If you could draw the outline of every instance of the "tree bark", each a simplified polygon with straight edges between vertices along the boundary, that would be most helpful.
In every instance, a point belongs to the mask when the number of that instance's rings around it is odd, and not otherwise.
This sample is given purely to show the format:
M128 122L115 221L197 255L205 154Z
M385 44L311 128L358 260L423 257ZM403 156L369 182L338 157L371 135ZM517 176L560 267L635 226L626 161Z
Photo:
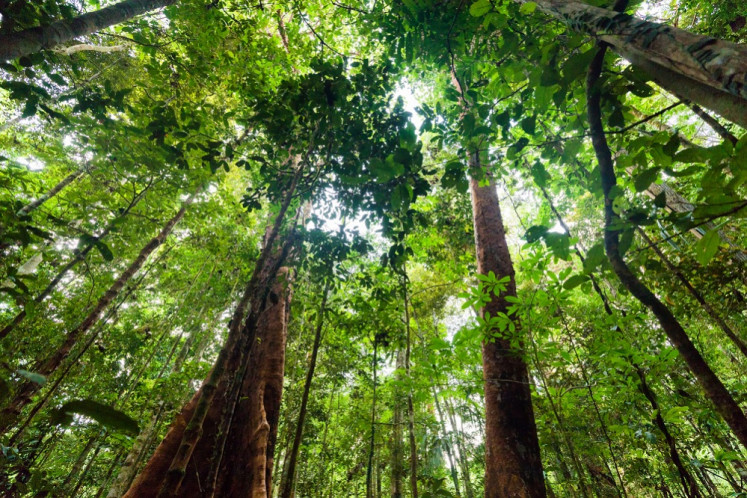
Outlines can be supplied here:
M604 46L599 49L592 62L587 77L587 108L592 142L600 168L604 198L605 226L604 239L605 251L614 271L622 283L632 295L653 312L670 341L679 353L704 390L707 396L743 445L747 447L747 418L726 388L700 354L681 325L670 311L632 272L625 262L619 250L619 230L612 228L618 219L613 209L613 200L610 195L611 190L617 184L612 155L606 140L601 119L601 91L597 83L600 76L606 50Z
M374 492L372 479L374 448L375 448L376 408L377 359L378 349L378 340L375 338L373 342L373 350L372 367L373 383L372 404L370 426L371 431L366 474L366 498L374 498Z
M650 74L660 86L685 99L712 110L733 122L747 128L747 47L682 30L573 0L537 0L536 5L538 10L559 20L575 30L585 32L610 45L615 52ZM523 3L530 0L514 0Z
M446 451L449 464L451 477L454 485L456 498L461 498L461 495L456 465L451 445L451 441L446 441L447 435L446 427L443 410L442 409L438 398L438 394L434 386L432 386L433 395L444 440L444 444Z
M136 258L99 299L95 307L78 326L66 334L63 344L52 354L45 359L37 363L33 370L36 373L47 376L54 372L70 353L73 348L78 342L98 320L109 305L115 299L130 280L141 268L151 254L164 242L175 226L183 217L187 208L193 201L195 195L191 195L183 204L179 211L165 225L156 237L152 238L140 252ZM31 400L34 394L38 392L41 386L35 382L27 381L21 383L16 390L14 397L3 409L0 413L0 432L4 433L16 420L20 412Z
M288 299L285 283L278 279L281 267L295 241L295 229L291 228L282 239L278 237L302 170L298 168L289 186L274 222L267 227L262 251L256 263L254 272L232 316L226 341L208 377L189 402L183 407L160 444L125 496L129 497L184 496L200 495L206 486L211 488L209 496L247 496L247 486L256 497L266 497L270 490L272 461L277 425L277 414L282 386L285 332ZM230 461L223 461L222 454L231 454ZM209 475L216 481L204 482ZM213 465L221 465L219 472Z
M402 431L403 423L403 407L400 401L401 397L401 389L397 388L394 396L392 409L393 413L392 423L391 448L391 498L402 498L404 495L404 488L403 481L405 472L403 464L404 460L403 441ZM401 372L405 367L405 352L401 349L397 351L396 362L396 369ZM402 377L398 375L398 381Z
M331 276L327 276L325 280L321 303L319 309L315 326L315 334L311 357L305 381L299 413L294 438L290 452L286 479L280 493L280 498L292 498L295 480L297 459L300 446L303 434L303 430L311 385L313 378L324 324L324 320L329 292Z
M531 394L527 366L523 357L523 346L516 348L512 343L512 338L491 327L486 333L482 348L486 417L485 457L486 461L485 488L485 498L509 496L522 497L546 497L540 452L531 400ZM516 296L514 271L507 244L495 186L488 175L488 184L482 187L474 177L470 180L478 273L486 276L490 271L498 278L509 276L505 292L494 296L480 311L481 318L496 317L500 313L507 313L509 305L506 296ZM478 153L474 152L470 154L470 170L481 170ZM513 321L517 334L520 329L518 319Z
M45 49L50 49L79 37L88 35L106 28L129 20L139 15L174 4L178 0L126 0L90 13L83 14L71 20L60 20L46 26L32 28L6 35L0 36L0 61L7 61L20 57L30 55Z

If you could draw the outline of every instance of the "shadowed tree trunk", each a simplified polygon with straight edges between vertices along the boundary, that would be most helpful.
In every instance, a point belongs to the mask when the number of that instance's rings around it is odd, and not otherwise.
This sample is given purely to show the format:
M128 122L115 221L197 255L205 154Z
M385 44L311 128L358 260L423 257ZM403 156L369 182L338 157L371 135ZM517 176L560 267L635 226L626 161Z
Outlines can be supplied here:
M125 286L141 268L152 253L164 242L175 226L183 217L188 207L192 202L195 195L191 195L183 204L179 211L166 223L157 236L151 239L141 251L136 258L99 299L95 307L77 327L67 333L61 346L52 354L38 363L32 370L36 373L47 376L53 373L67 357L78 342L96 323L109 305L119 294ZM21 382L16 390L14 397L3 409L0 413L0 432L5 432L11 424L15 423L20 412L40 389L41 385L31 381Z
M127 0L98 10L81 15L73 19L57 21L47 26L38 27L0 36L0 60L5 61L32 54L45 49L49 49L72 40L77 37L88 35L113 25L121 23L148 12L174 4L178 0Z
M613 200L610 194L617 181L611 152L607 143L601 119L601 90L598 83L603 64L606 47L602 45L593 59L587 75L587 108L592 142L599 165L604 195L605 228L604 237L605 251L614 271L626 289L655 315L664 331L704 390L706 395L743 445L747 448L747 418L729 392L700 354L679 322L668 308L635 275L626 264L620 252L619 246L620 230L613 228L618 219L613 209Z
M546 496L539 446L531 401L531 393L527 369L522 350L512 345L513 338L492 327L486 333L482 348L486 419L485 457L486 461L485 494L487 498L511 496L522 497L542 497ZM477 179L471 177L470 181L478 270L479 275L492 273L498 278L509 277L505 291L491 297L490 301L480 311L481 318L495 317L508 311L507 296L516 296L514 271L507 244L495 186L488 175L488 185L480 186ZM470 156L470 170L481 170L478 154L473 152ZM518 321L513 320L517 333L520 329Z
M417 449L415 436L414 419L414 411L412 387L408 387L407 400L408 426L410 453L410 485L412 498L418 498L418 489L417 484L418 470ZM411 344L410 307L408 291L407 287L408 279L405 266L403 278L403 291L405 318L406 345L404 363L405 371L408 381L411 382L412 378L410 368Z
M393 410L391 444L391 498L402 498L404 495L403 489L404 467L404 458L402 428L403 424L403 409L401 401L401 389L397 388L396 394L394 397L392 409ZM398 349L396 357L396 369L400 372L405 369L405 353L402 349ZM401 375L396 378L401 381Z
M442 410L435 386L432 386L432 391L438 415L439 422L441 427L442 433L444 440L443 444L445 447L449 464L451 477L455 488L455 494L457 498L461 498L461 493L460 491L455 459L453 454L451 441L447 439L447 433L443 410Z

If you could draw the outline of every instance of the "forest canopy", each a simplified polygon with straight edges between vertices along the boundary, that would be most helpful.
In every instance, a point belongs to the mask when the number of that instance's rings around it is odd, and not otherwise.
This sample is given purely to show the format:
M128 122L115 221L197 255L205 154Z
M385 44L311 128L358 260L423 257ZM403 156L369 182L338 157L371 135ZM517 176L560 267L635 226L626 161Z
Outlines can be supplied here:
M0 0L0 495L11 497L453 497L747 497L747 4L738 0L256 0Z

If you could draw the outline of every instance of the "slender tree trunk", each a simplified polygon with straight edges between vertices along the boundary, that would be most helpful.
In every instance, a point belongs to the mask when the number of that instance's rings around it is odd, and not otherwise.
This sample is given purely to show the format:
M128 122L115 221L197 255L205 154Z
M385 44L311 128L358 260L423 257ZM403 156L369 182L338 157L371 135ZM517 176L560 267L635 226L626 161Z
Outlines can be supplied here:
M291 498L293 493L296 471L297 458L303 434L303 431L311 385L313 379L324 323L324 317L326 309L330 286L330 281L331 277L327 276L325 280L321 303L317 316L315 327L315 334L311 357L305 381L295 434L289 456L289 460L286 479L280 493L280 498Z
M113 458L105 476L102 482L100 483L99 488L94 498L98 498L103 495L109 485L110 480L115 470L118 467L125 450L120 450Z
M372 400L371 419L370 424L371 432L366 475L366 498L374 498L374 492L372 480L373 460L375 444L376 424L376 403L377 363L378 341L375 337L373 345L372 371L373 377L373 389Z
M650 239L643 229L638 228L638 232L644 240L654 251L669 270L673 274L695 299L701 306L704 311L715 321L725 334L734 344L746 359L747 357L747 343L740 338L735 332L694 287L681 271L674 265L658 246L657 244Z
M126 0L90 13L83 14L73 19L57 21L47 26L32 28L10 34L0 36L0 60L7 61L20 57L30 55L45 49L50 49L79 37L88 35L106 28L129 20L137 16L174 4L178 0Z
M606 253L614 271L627 290L654 313L667 336L697 379L708 397L743 445L747 447L747 418L726 388L700 354L681 325L670 311L632 272L625 262L619 250L619 230L612 229L617 220L610 192L617 182L611 153L604 132L601 119L601 90L597 84L604 61L605 47L601 47L592 62L587 78L587 107L593 146L599 163L605 202L605 225L604 240Z
M401 388L396 388L392 409L393 410L391 444L391 498L402 498L404 495L404 486L403 481L405 472L403 464L404 460L403 435L402 433L403 421L403 407L400 401L401 397ZM405 353L402 349L398 349L396 359L396 369L400 372L405 369ZM401 375L398 375L396 379L401 380Z
M16 212L16 216L20 218L28 215L48 200L56 195L68 185L83 175L89 169L89 164L86 163L82 166L71 173L64 178L52 188L35 200L24 206Z
M634 368L639 379L639 389L648 400L652 408L654 415L654 421L664 437L669 451L669 457L679 473L680 479L687 498L698 498L702 496L695 480L685 466L681 458L674 438L669 431L663 418L655 395L648 385L644 372L639 366L634 364Z
M545 497L544 479L535 423L527 368L523 355L523 347L516 349L514 338L492 327L487 331L482 347L486 416L486 452L485 497L489 498L506 496L527 497ZM476 179L470 178L478 271L482 276L492 272L497 278L509 277L505 292L495 296L479 311L482 318L495 317L508 311L507 296L516 296L514 272L507 244L495 186L488 175L488 185L481 187ZM481 168L477 152L470 155L470 168L477 171ZM518 320L513 320L513 326L519 331Z
M537 0L536 5L538 10L561 21L574 30L585 32L610 45L619 54L651 75L659 85L682 98L703 106L742 126L747 128L747 47L691 33L677 28L643 20L632 16L597 7L574 0ZM514 0L523 3L530 0Z
M465 488L465 494L466 498L473 498L474 494L470 475L469 462L466 446L463 440L462 434L457 425L454 410L448 398L444 398L444 403L446 407L452 428L452 432L456 440L459 453L459 460L464 480ZM482 440L485 440L484 435Z
M447 437L447 433L443 410L442 409L439 401L438 394L434 386L432 386L433 395L444 440L444 443L450 468L450 472L454 486L456 498L461 498L458 476L454 457L451 445L451 441L446 441Z
M90 437L71 468L70 471L60 487L61 490L67 489L72 481L80 472L89 454L99 440L100 434L97 433Z
M48 297L69 271L80 262L83 261L90 251L95 247L95 243L105 238L122 218L128 214L131 209L135 207L142 198L151 185L149 185L133 198L125 209L113 219L95 239L81 249L77 249L73 254L72 259L62 266L56 275L43 291L34 298L34 302L38 304ZM12 322L5 326L0 332L0 339L4 338L19 324L23 321L26 316L26 310L21 310L14 318Z
M76 497L86 478L90 470L93 466L95 462L97 457L100 452L103 445L99 443L94 451L94 453L88 461L75 486L68 496L70 498Z
M98 320L104 311L119 294L125 286L141 268L151 254L164 242L175 226L183 217L195 195L191 195L183 204L177 214L166 223L157 236L149 241L136 258L101 297L94 308L80 324L66 335L63 344L52 354L42 361L38 362L33 371L42 375L47 376L54 372L67 357L78 342ZM15 422L20 412L40 389L40 385L34 382L26 381L19 385L11 402L6 405L0 413L0 432L5 432L9 426Z
M410 485L412 498L418 498L417 478L418 478L417 452L414 423L414 411L412 387L408 387L407 400L408 423L410 454ZM405 314L406 344L405 357L405 371L409 383L413 382L410 369L411 341L410 313L409 309L410 305L407 287L408 280L405 267L403 287L403 291Z

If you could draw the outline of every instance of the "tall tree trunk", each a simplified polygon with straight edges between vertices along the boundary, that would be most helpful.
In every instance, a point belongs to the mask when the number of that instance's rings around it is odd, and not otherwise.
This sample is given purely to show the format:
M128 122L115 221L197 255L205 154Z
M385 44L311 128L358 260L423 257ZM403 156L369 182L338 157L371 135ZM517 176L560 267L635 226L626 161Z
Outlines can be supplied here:
M452 432L456 440L459 453L459 460L464 480L465 488L465 494L466 498L473 498L474 496L472 484L470 475L469 462L466 446L463 440L462 434L457 424L453 406L452 405L448 398L444 398L444 403L446 407L452 428ZM485 440L484 434L482 439Z
M183 217L187 208L193 201L195 195L191 195L183 204L179 211L165 225L157 235L149 241L136 258L99 299L95 307L79 325L66 334L63 344L52 354L37 364L32 371L47 376L54 372L70 353L73 348L78 342L98 320L107 307L118 296L120 292L130 280L141 268L151 254L164 242L175 226ZM27 381L21 383L16 391L13 399L5 406L0 414L0 432L5 432L11 424L15 423L20 412L31 400L34 394L38 392L41 386L35 382Z
M513 338L492 327L487 331L482 347L486 416L486 453L485 496L489 498L506 496L527 497L545 497L544 479L538 441L531 400L531 393L527 368L523 355L523 345L516 349ZM505 292L492 296L490 301L479 311L482 318L496 317L500 313L507 313L509 305L505 297L516 296L514 272L507 244L495 186L488 175L488 185L480 186L478 179L470 178L478 273L485 276L492 272L497 278L509 277ZM478 153L473 151L470 156L470 170L481 170ZM518 321L513 320L517 333L521 330Z
M408 279L405 266L403 282L403 291L405 314L406 344L404 363L406 375L409 383L407 398L408 425L410 454L410 485L412 498L418 498L417 478L418 478L417 452L414 423L414 410L412 389L411 385L412 379L410 368L411 344L411 335L409 303L409 299L407 287Z
M688 498L698 498L702 496L695 480L685 466L681 458L674 438L671 434L661 414L661 411L654 393L648 385L645 374L639 365L634 364L634 368L639 379L639 389L648 400L653 410L655 423L663 435L669 451L669 457L679 473L680 479L685 493Z
M56 195L68 185L84 174L89 169L89 164L86 163L68 175L49 190L33 201L24 206L16 212L16 216L20 218L28 215L48 200Z
M606 140L601 119L601 91L598 82L604 60L605 47L601 47L592 61L587 77L587 108L592 142L600 168L604 198L605 225L604 238L605 249L612 268L622 283L631 294L653 312L670 341L677 350L703 388L707 396L743 445L747 448L747 418L726 388L700 354L681 325L670 311L632 272L625 262L619 250L620 230L612 229L618 218L613 209L613 200L610 195L612 188L617 184L612 155Z
M6 35L0 36L0 61L7 61L20 57L30 55L45 49L50 49L79 37L88 35L106 28L129 20L139 15L174 4L178 0L126 0L90 13L83 14L71 20L60 20L46 26L32 28Z
M401 401L401 388L396 388L392 409L393 410L391 444L391 498L402 498L404 495L404 454L402 429L403 425L403 409ZM405 367L405 353L402 349L398 349L396 357L396 370L403 371ZM401 376L398 376L398 380L401 380Z
M447 441L447 433L443 410L439 401L438 394L434 386L432 384L432 389L433 395L444 440L444 443L450 468L450 472L455 489L456 498L461 498L461 495L456 465L452 449L451 440Z
M48 297L69 271L80 262L83 261L90 251L96 246L96 242L100 241L105 238L122 218L128 214L131 209L135 207L149 189L150 185L148 185L130 201L126 208L107 224L107 226L90 242L84 247L75 251L71 260L61 267L56 275L43 291L34 298L34 302L38 304ZM23 321L26 316L26 311L22 310L14 317L13 321L0 330L0 339L4 338L19 324Z
M80 472L89 454L96 444L101 435L97 433L90 437L74 463L64 481L60 486L60 490L67 489L70 484L73 480Z
M282 385L287 298L285 282L279 279L280 269L295 241L295 229L291 228L285 236L278 238L301 173L297 160L293 159L296 169L274 222L267 227L264 244L253 273L234 312L229 325L228 336L208 377L189 402L183 407L156 450L125 496L129 497L184 496L198 495L205 486L211 486L214 496L246 496L248 491L239 491L237 487L249 487L256 497L266 497L269 492L278 408ZM211 475L218 481L205 483L206 477ZM232 455L229 462L222 459L223 453ZM221 465L220 471L214 471L214 465ZM245 445L237 450L236 445Z
M101 450L104 444L99 443L94 451L94 453L88 461L75 486L72 490L68 495L68 498L72 498L76 497L86 478L90 470L93 466L95 462L97 457Z
M311 357L305 381L299 413L294 438L290 452L286 478L283 488L280 493L280 498L291 498L293 493L296 471L297 458L303 434L303 431L311 385L313 378L324 324L324 320L329 292L331 276L327 276L325 280L321 303L317 316L315 327L315 334Z
M650 74L660 86L680 97L710 109L733 122L747 128L747 47L701 35L594 6L574 0L536 0L538 10L565 23L572 29L590 34L612 46L613 50L632 63ZM514 0L522 4L530 0Z
M373 344L372 372L373 378L373 383L372 404L370 426L371 433L366 474L366 498L374 498L374 492L372 480L374 450L375 446L376 410L376 402L377 364L378 342L377 338L375 338Z

